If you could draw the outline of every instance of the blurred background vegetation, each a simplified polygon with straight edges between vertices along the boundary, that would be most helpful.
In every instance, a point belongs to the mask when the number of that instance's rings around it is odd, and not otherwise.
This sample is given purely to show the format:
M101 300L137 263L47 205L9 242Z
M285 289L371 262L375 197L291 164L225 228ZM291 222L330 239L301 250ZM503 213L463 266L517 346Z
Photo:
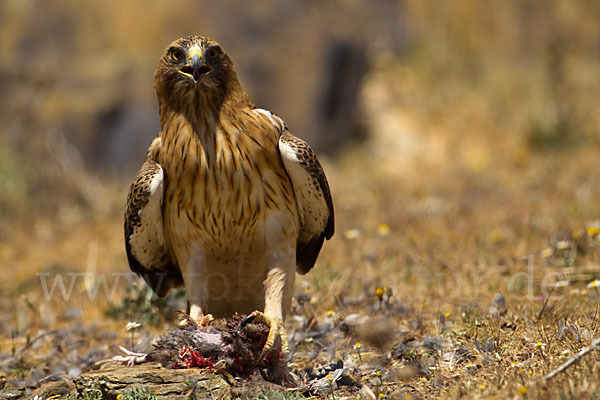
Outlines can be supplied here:
M127 184L140 163L148 143L159 130L153 86L155 62L169 41L186 34L202 34L218 39L231 55L245 87L257 104L282 115L294 133L309 140L317 150L334 155L357 141L377 141L381 146L365 147L365 151L383 150L392 170L420 156L435 164L462 162L475 169L486 167L495 157L508 157L517 162L526 162L531 152L563 150L571 146L597 146L599 138L600 8L596 2L587 0L554 0L541 3L531 0L497 0L484 2L472 0L300 1L284 0L211 2L178 0L167 3L158 0L84 2L76 0L3 0L0 5L0 189L0 239L9 235L11 217L32 217L40 213L73 215L73 210L106 212L120 209Z

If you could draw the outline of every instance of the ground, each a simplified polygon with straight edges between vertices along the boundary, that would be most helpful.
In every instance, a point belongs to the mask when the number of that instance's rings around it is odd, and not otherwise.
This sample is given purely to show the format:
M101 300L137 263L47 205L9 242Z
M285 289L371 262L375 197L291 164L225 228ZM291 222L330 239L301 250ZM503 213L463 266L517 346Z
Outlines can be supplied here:
M296 283L296 305L285 326L298 344L291 368L322 367L341 359L357 386L331 386L331 395L340 398L356 396L361 387L368 387L376 396L394 398L446 397L493 398L558 395L573 397L598 395L598 352L591 352L570 368L544 383L541 378L586 346L598 335L600 295L597 287L600 225L595 221L600 203L596 173L596 149L587 147L507 158L505 148L473 150L485 152L476 164L436 161L439 165L413 158L411 168L398 152L380 164L376 161L384 154L375 142L348 150L344 155L324 162L336 201L337 235L325 246L316 268ZM91 216L83 212L29 221L16 228L1 251L2 263L11 266L2 281L3 337L1 343L3 385L8 389L54 374L77 374L97 367L96 362L119 354L118 345L131 348L131 333L125 330L126 323L135 319L143 325L134 333L135 348L141 348L173 324L168 306L146 303L144 287L129 288L119 212ZM371 318L366 326L356 325L360 315ZM182 300L171 295L172 307L182 306ZM126 188L110 188L118 199ZM106 315L111 306L115 309L116 319ZM63 278L64 297L56 280ZM420 129L416 121L406 129ZM139 313L126 315L128 309Z

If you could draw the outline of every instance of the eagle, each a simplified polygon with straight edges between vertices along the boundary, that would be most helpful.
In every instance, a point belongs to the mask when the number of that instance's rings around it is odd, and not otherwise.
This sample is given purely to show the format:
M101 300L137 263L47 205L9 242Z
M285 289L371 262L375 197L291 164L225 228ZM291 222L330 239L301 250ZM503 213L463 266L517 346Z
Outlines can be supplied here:
M288 352L287 338L283 323L290 308L296 271L305 275L314 265L325 240L334 235L334 210L329 186L321 164L308 144L291 133L282 119L273 113L255 106L239 83L231 58L216 41L202 36L187 36L174 41L165 49L157 65L154 84L158 100L161 130L152 142L141 167L129 191L124 218L125 245L130 269L140 275L157 295L164 297L171 288L184 286L187 293L189 318L202 325L208 324L213 317L229 317L236 313L247 314L249 320L261 321L270 327L263 354L270 351L279 337L283 352Z

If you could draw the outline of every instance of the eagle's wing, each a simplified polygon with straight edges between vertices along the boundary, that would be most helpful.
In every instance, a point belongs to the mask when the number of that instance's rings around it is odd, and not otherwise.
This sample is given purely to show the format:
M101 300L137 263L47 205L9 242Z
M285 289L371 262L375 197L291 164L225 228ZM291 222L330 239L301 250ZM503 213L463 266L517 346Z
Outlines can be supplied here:
M330 239L334 233L334 211L329 186L323 170L315 154L307 143L291 134L288 130L284 129L280 137L278 146L285 167L292 182L299 209L301 225L297 246L296 255L297 272L304 275L313 267L325 239Z
M147 156L130 189L127 199L124 224L126 251L131 270L142 276L149 286L161 297L165 296L170 289L183 283L182 275L178 267L172 260L166 247L164 235L162 209L164 181L165 177L161 166L156 162Z

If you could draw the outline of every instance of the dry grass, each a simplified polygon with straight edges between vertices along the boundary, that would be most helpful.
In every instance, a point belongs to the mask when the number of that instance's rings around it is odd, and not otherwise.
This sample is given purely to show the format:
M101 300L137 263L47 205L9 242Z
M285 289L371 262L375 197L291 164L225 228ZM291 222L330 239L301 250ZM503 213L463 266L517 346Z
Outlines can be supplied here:
M386 396L497 398L520 397L524 386L532 397L559 396L598 396L598 352L593 352L546 384L539 380L598 336L600 292L585 285L598 276L599 243L593 226L585 233L585 228L598 214L599 187L593 175L596 149L582 148L542 155L531 155L524 164L503 159L504 148L488 149L488 166L474 171L462 157L452 160L451 153L443 168L415 159L411 169L395 175L387 165L377 166L377 141L373 141L373 154L364 154L369 145L347 151L339 160L325 162L334 193L338 218L337 235L325 248L316 268L297 283L297 292L311 297L311 312L298 308L298 313L312 317L316 326L333 321L333 329L321 339L325 343L321 349L310 340L300 344L295 366L324 365L339 358L355 368L353 375L359 382ZM56 294L46 302L37 273L47 271L51 280L60 272L92 272L98 275L128 271L122 245L120 214L111 213L101 216L41 219L18 228L3 247L2 262L8 266L2 285L3 330L2 354L21 347L37 330L94 324L100 330L118 334L110 343L114 355L116 344L129 344L124 322L107 319L105 313L111 301L118 304L124 295L122 283L112 300L101 294L91 301L82 277L78 279L71 296L66 300ZM390 337L381 349L370 344L372 333L360 331L353 337L343 338L340 324L352 313L375 317L370 328L377 334ZM576 256L544 258L543 250L549 248L557 233L584 231ZM390 304L377 309L376 287L392 289ZM505 295L507 310L505 314L490 313L490 305L498 294ZM71 321L61 317L65 310L75 307L82 310L82 316ZM27 352L29 370L35 369L38 350ZM166 328L165 324L142 330L153 337ZM93 341L77 348L83 354L100 342ZM335 390L336 396L357 395L342 388ZM360 360L354 346L356 341L363 342ZM10 339L11 330L18 330L15 340ZM566 285L552 289L557 280ZM382 379L372 374L382 370ZM5 371L8 377L16 371Z

